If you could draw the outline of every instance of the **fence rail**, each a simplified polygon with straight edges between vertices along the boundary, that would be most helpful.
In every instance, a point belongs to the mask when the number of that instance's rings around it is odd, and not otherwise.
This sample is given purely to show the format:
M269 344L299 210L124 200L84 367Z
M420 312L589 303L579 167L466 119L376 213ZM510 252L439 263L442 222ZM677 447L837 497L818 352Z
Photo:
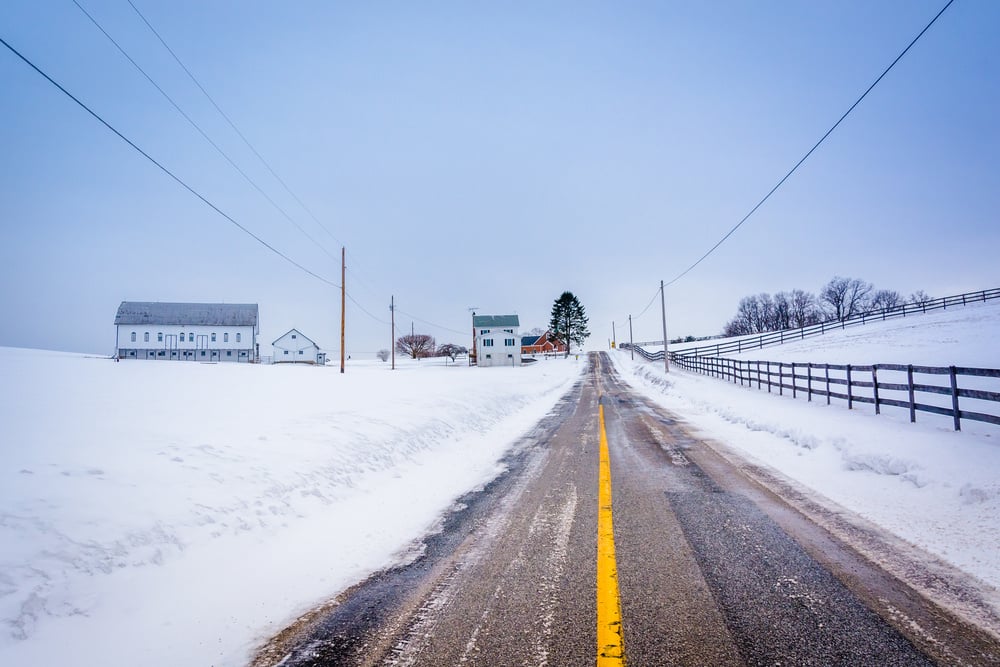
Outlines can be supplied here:
M957 367L935 367L893 364L855 365L751 361L719 357L671 356L672 362L682 368L751 387L782 395L787 391L796 399L800 394L808 400L825 399L828 406L833 398L845 402L850 410L857 404L871 405L877 415L884 406L908 409L911 422L915 422L917 411L952 417L955 431L961 430L961 420L968 420L1000 425L1000 369ZM663 351L649 353L639 348L634 348L640 355L649 360L663 360ZM946 384L935 383L934 378L945 378Z
M841 320L833 319L805 327L766 333L751 337L728 342L686 348L671 354L672 360L675 355L692 356L720 356L724 354L735 353L772 346L803 339L852 326L863 325L867 323L929 312L934 310L992 300L1000 298L1000 288L990 289L933 299L921 304L908 303L894 308L872 310ZM636 343L637 348L644 346L663 346L663 340ZM628 350L628 344L624 343L620 346Z

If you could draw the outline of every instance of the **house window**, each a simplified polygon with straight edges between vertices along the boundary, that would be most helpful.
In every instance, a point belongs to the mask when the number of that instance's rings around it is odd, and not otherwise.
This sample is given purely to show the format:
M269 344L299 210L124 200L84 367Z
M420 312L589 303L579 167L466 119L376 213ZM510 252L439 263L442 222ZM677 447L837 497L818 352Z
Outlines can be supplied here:
M289 353L288 349L287 351L286 349L283 353L284 355L288 355Z
M201 356L205 356L206 355L206 351L204 350L201 351Z
M241 333L239 332L237 332L235 336L235 341L237 342L241 342Z
M131 332L131 342L136 342L136 332L132 331L134 332Z
M504 329L504 332L508 333L513 334L513 329Z
M296 334L292 334L291 337L292 339L296 339L297 338Z
M217 336L215 332L211 333L211 342L216 342L217 340Z
M490 330L488 329L482 329L480 332L481 335L485 335L490 333Z
M298 353L299 355L303 355L303 350L299 350Z
M485 357L487 359L491 359L491 354L486 354Z
M515 340L512 338L508 339L505 339L505 343L504 341L505 346L511 347L515 345Z
M232 353L231 351L227 351L227 357L231 357Z
M158 332L157 337L157 341L159 342L163 342L163 334L162 332Z
M513 355L512 354L508 354L507 357L508 359L512 359L513 357Z
M493 345L493 339L483 339L483 347L492 347Z
M223 334L223 341L225 342L229 342L229 333L227 332Z
M149 332L144 332L144 342L149 342L150 338L150 336Z

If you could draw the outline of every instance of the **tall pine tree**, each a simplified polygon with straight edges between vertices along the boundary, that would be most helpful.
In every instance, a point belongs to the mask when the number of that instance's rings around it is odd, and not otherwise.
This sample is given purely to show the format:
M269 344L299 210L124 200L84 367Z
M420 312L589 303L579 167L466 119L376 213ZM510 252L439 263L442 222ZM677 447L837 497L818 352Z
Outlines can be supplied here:
M549 327L555 339L565 344L567 348L567 356L569 355L571 343L576 343L579 347L590 334L587 328L588 320L584 308L576 296L567 291L562 294L554 303L551 313L551 318Z

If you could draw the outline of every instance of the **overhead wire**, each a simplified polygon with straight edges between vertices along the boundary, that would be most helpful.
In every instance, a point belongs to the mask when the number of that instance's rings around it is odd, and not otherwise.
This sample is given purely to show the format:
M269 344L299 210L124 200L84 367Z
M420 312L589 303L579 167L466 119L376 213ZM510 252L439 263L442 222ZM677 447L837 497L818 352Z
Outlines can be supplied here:
M709 256L729 238L763 205L833 132L903 57L953 3L955 0L949 0L944 6L934 17L899 54L879 76L816 143L746 215L703 255L694 263L664 285L669 286L675 283L686 275Z
M307 274L335 288L341 287L337 284L307 268L273 246L226 213L177 175L141 148L92 109L41 69L4 39L0 36L0 43L88 113L181 186L239 229L248 235L270 251Z
M339 259L309 233L296 221L255 182L173 99L127 52L88 10L77 0L71 0L80 10L105 36L118 50L174 108L231 166L287 220L300 232L333 260Z
M233 120L224 111L190 70L146 17L131 0L126 0L139 17L182 69L209 101L227 123L285 190L317 224L323 230L335 241L342 245L347 245L334 236L330 231L318 218L303 201L287 184L237 126Z

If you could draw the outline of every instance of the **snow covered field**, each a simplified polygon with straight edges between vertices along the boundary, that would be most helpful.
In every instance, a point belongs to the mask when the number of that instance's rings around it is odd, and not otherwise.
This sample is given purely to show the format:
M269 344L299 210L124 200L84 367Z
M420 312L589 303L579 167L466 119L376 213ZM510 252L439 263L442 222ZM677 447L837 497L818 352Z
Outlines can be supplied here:
M334 368L131 361L118 363L81 355L0 347L0 665L242 665L257 644L306 609L399 557L399 550L426 531L458 495L496 476L503 451L548 411L579 377L586 360L548 360L517 369L478 369L436 361L404 362L392 373L384 362L353 362L343 376Z
M702 434L766 465L985 582L996 592L1000 587L1000 426L963 421L961 433L953 431L950 418L919 413L917 424L910 424L907 410L887 408L877 417L869 405L849 412L841 400L829 405L774 394L675 369L665 378L662 362L631 361L627 350L612 355L626 380L678 415ZM742 358L823 363L903 363L1000 368L997 340L1000 336L1000 303L990 303L854 328L791 344L745 353Z

